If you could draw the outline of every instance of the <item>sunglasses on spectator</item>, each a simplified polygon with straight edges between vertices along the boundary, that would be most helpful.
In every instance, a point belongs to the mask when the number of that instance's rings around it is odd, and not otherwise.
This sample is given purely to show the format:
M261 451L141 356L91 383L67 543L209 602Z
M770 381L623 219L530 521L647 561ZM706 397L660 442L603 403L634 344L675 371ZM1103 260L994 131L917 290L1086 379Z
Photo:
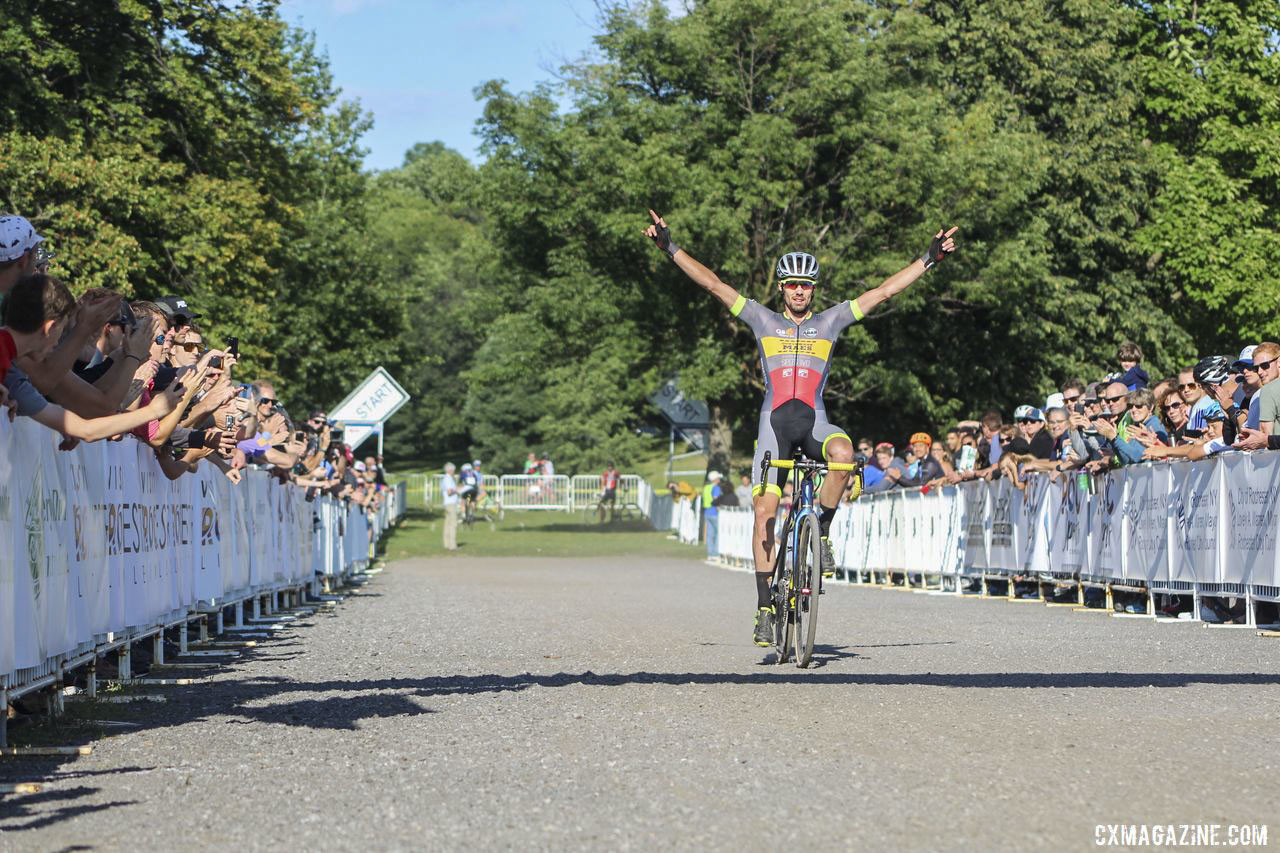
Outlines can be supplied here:
M1125 399L1127 395L1121 394L1122 395L1113 396L1109 397L1105 396L1099 398L1103 403L1111 404Z
M1064 418L1054 418L1047 421L1051 425L1063 425L1067 423L1067 420Z
M791 289L800 288L806 290L812 290L815 286L815 282L791 279L782 281L782 286L786 289Z
M1175 401L1165 404L1163 407L1165 411L1186 407L1184 403L1180 401Z
M1180 383L1179 388L1185 390L1190 389L1194 389L1198 387L1198 383L1194 382L1189 383Z
M1080 395L1070 396L1064 396L1064 403L1069 404L1076 402L1080 399Z
M177 345L187 352L195 352L200 350L202 346L202 342L197 342L185 341Z
M166 342L167 338L166 334L155 335L154 343L158 345L162 345Z
M1243 370L1252 370L1258 372L1260 372L1270 367L1278 359L1272 359L1268 361L1254 364L1250 366L1245 366Z
M259 401L258 405L273 405L277 403L277 400L270 398L262 397Z
M1036 423L1038 420L1034 418L1019 418L1015 419L1017 423L1022 424Z

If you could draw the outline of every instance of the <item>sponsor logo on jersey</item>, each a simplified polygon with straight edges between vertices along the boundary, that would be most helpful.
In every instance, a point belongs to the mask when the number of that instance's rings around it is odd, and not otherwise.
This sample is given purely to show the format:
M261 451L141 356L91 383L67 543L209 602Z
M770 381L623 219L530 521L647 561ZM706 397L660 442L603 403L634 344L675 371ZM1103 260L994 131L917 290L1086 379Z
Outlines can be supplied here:
M796 340L767 336L761 338L760 342L766 358L782 355L793 356L809 356L825 361L830 355L832 347L832 342L824 339L808 340Z
M818 329L813 327L808 327L803 330L803 335L810 338L816 337L818 334Z

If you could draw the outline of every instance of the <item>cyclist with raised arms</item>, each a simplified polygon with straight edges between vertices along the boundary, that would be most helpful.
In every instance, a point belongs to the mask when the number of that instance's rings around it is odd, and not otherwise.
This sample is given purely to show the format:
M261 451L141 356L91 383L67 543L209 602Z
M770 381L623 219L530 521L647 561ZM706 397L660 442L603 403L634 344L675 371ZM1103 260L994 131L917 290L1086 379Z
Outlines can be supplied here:
M785 309L781 314L743 296L673 242L666 221L651 209L652 222L643 232L668 254L684 273L750 326L757 340L765 387L753 471L759 471L765 451L775 459L789 459L797 448L811 459L845 463L853 461L853 445L847 433L828 422L822 397L836 340L841 332L883 302L900 293L955 248L953 236L958 228L938 231L925 254L869 291L817 314L811 310L819 273L817 259L804 252L788 252L777 263L776 274ZM753 639L757 646L767 647L773 642L773 610L770 593L774 526L786 471L778 468L775 481L753 487L754 524L753 545L758 600ZM825 561L832 563L828 540L830 524L847 483L848 473L832 471L826 476L818 495L820 525Z

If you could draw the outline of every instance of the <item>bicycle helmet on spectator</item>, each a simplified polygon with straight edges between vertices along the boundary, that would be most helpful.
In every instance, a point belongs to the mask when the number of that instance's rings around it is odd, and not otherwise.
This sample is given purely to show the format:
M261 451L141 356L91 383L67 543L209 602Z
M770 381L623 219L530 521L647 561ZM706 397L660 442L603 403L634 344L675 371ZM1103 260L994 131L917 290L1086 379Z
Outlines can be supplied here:
M1216 355L1207 357L1198 362L1193 369L1193 378L1200 383L1210 385L1218 385L1227 381L1230 377L1230 362L1225 356Z
M782 256L777 263L776 272L778 280L791 279L806 279L816 283L818 279L819 267L816 258L810 254L803 252L791 252Z
M468 471L472 470L472 463L464 463L461 467L461 471Z

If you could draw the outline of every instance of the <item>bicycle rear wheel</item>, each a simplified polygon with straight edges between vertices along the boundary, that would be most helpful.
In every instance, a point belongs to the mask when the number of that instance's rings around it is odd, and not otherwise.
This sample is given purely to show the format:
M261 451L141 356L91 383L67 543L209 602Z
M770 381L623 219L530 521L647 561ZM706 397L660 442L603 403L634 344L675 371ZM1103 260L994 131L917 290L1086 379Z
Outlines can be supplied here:
M819 522L815 514L807 513L802 520L797 551L794 557L796 589L795 604L796 662L798 667L807 667L811 661L815 643L817 618L823 567Z

